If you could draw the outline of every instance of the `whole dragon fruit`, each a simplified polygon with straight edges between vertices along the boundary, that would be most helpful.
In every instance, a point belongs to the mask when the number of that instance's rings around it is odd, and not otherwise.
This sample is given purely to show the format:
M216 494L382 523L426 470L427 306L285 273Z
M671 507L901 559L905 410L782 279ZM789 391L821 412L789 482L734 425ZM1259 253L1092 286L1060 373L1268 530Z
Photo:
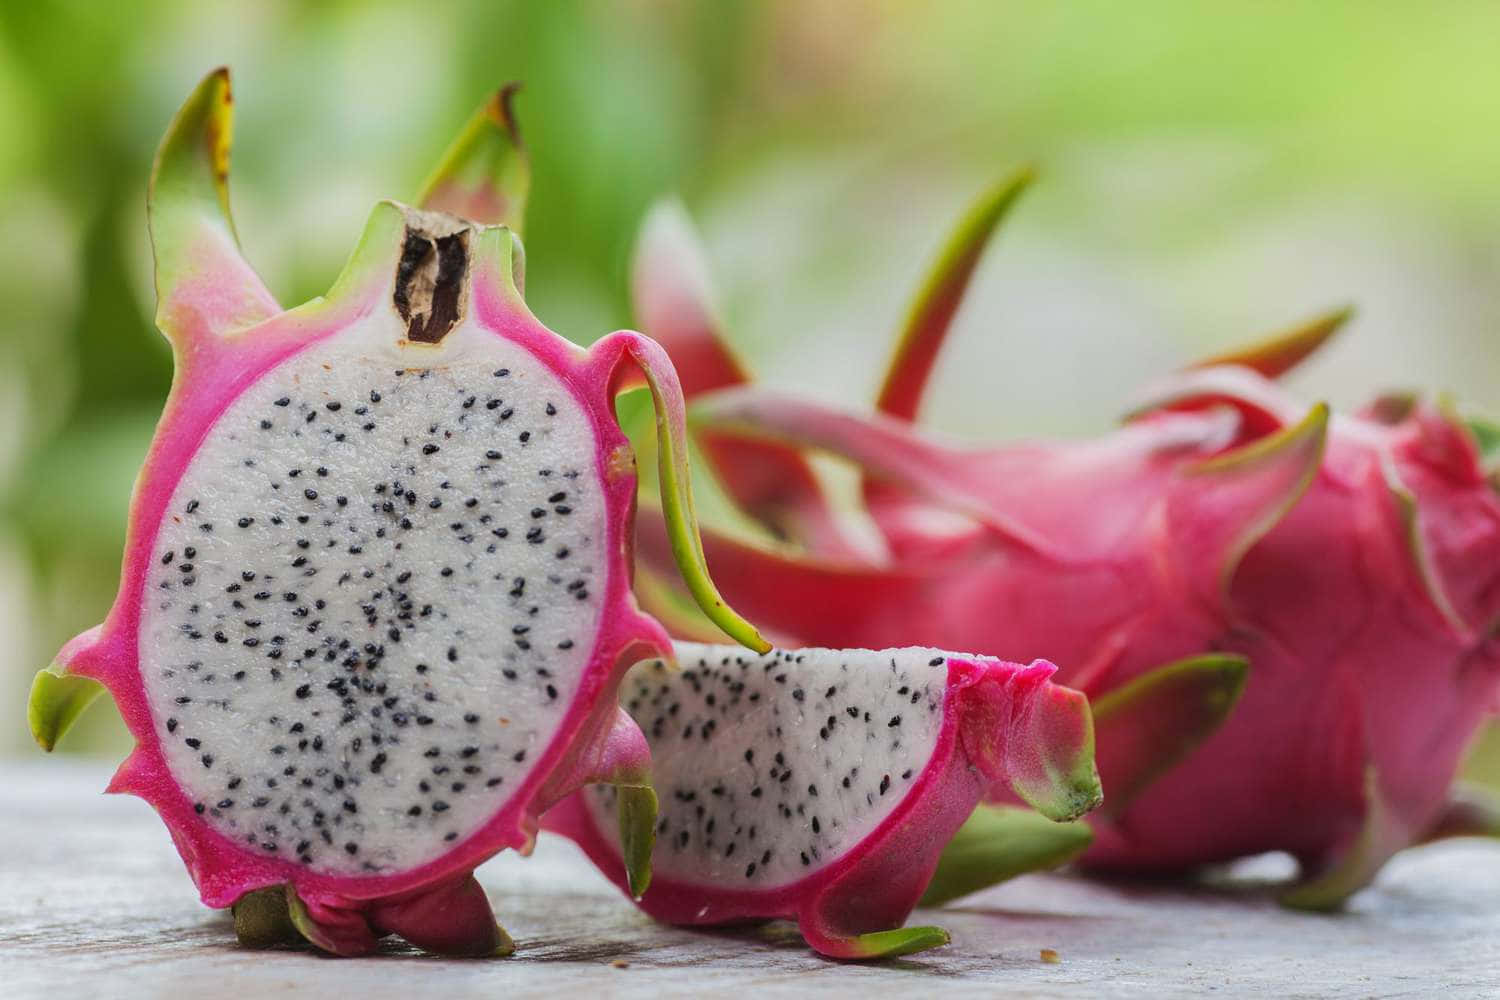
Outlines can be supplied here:
M1335 312L1246 350L1226 354L1164 380L1119 430L1094 440L962 448L911 427L941 342L990 233L1031 177L1024 171L987 193L958 227L910 311L874 416L857 415L756 387L726 347L709 301L701 251L680 208L655 211L643 231L634 279L639 321L678 359L695 430L728 495L783 544L774 546L708 531L705 548L731 599L783 643L873 646L932 643L1018 660L1044 654L1093 701L1106 804L1092 819L1097 836L1084 861L1098 869L1176 872L1272 849L1298 858L1304 878L1283 897L1295 906L1330 908L1367 883L1392 852L1432 835L1500 829L1493 816L1448 792L1466 743L1494 706L1500 655L1500 500L1481 460L1482 435L1440 405L1392 395L1349 417L1296 403L1272 382L1332 335L1347 313ZM864 472L864 499L885 548L874 556L849 541L804 452L840 455ZM643 530L638 593L683 636L711 635L667 582L661 533ZM996 876L984 864L940 874L930 902L966 892ZM953 848L955 859L987 835L982 812Z
M651 885L642 895L623 878L628 806L616 791L578 793L547 815L545 826L570 836L651 915L671 923L701 925L774 918L796 919L807 942L822 954L847 959L883 958L924 950L949 941L940 927L900 927L928 886L942 851L994 781L1056 821L1073 820L1099 802L1089 705L1080 693L1049 682L1055 667L1041 660L1027 667L932 649L852 650L799 649L754 656L732 647L677 643L678 670L657 659L635 666L622 688L623 703L650 743L654 783L663 805L658 825Z
M228 212L230 81L223 70L208 75L175 118L156 160L149 201L160 327L173 345L177 376L133 496L120 591L106 622L71 641L34 683L29 715L35 736L48 749L101 685L111 693L137 744L109 788L142 796L161 814L206 905L235 907L242 939L266 944L292 928L322 949L341 954L367 953L388 932L435 952L480 956L510 949L471 870L507 846L530 850L540 812L586 782L612 782L626 802L628 881L644 882L655 806L644 739L615 696L625 669L645 655L671 655L664 629L637 609L629 584L636 481L633 452L613 416L613 396L643 377L656 404L668 526L683 571L709 614L756 650L766 644L719 600L705 573L687 486L683 401L672 365L657 345L633 332L611 334L586 352L542 327L523 303L520 245L510 229L485 223L520 217L526 171L504 92L477 114L430 180L424 209L381 203L329 296L283 312L239 254Z

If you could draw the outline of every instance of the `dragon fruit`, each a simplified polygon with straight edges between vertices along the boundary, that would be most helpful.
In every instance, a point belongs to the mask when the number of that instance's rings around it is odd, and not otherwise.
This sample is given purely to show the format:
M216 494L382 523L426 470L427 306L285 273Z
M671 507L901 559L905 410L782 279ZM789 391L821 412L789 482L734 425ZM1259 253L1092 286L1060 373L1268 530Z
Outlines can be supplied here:
M111 693L137 744L108 788L141 796L159 812L207 906L235 906L236 925L247 944L276 941L291 928L330 953L362 954L391 932L425 949L468 956L509 951L472 868L505 847L530 850L540 812L587 781L613 783L630 806L626 845L650 835L654 807L642 734L617 704L616 688L631 662L671 652L663 628L638 610L628 585L636 482L633 452L613 418L613 395L643 378L655 402L668 523L689 586L713 618L757 650L766 644L719 600L706 574L688 492L682 394L666 354L638 333L613 333L585 352L540 325L522 302L520 245L510 229L485 223L518 219L527 174L505 91L478 113L428 183L427 207L379 204L329 296L283 312L240 255L226 206L231 102L227 72L208 75L175 118L155 163L149 205L159 303L156 321L173 346L177 377L133 496L120 592L106 622L71 641L34 683L29 715L37 738L48 749L101 685ZM458 207L478 219L450 215L431 206Z
M1298 404L1273 382L1320 346L1349 315L1337 310L1269 340L1183 370L1152 389L1122 428L1096 440L962 447L911 427L945 332L986 241L1031 175L1025 171L990 190L964 219L912 306L874 416L845 412L750 385L743 364L732 372L703 360L728 355L711 307L677 305L687 284L669 273L703 273L701 254L680 211L657 212L643 234L635 289L642 326L685 363L691 422L730 497L785 545L707 531L705 548L731 599L782 644L878 646L933 642L1014 659L1046 654L1096 705L1098 760L1109 800L1090 820L1097 834L1083 861L1095 869L1172 872L1277 849L1298 859L1303 878L1284 895L1290 905L1330 909L1369 881L1392 852L1432 835L1500 829L1470 802L1448 804L1447 790L1467 742L1495 705L1500 615L1500 498L1485 472L1482 427L1415 397L1386 396L1354 416ZM884 549L868 555L839 536L839 514L806 463L809 449L843 457L863 472L865 503ZM660 531L642 531L643 599L685 636L713 631L687 612L665 577ZM939 871L943 899L984 884L988 876ZM772 496L745 487L773 474L781 489ZM965 846L990 827L980 813Z
M769 918L795 918L807 943L824 955L857 960L907 954L947 943L947 933L936 927L901 927L932 876L940 851L994 782L1054 820L1072 820L1099 803L1090 708L1080 693L1049 682L1056 668L1042 660L1025 666L924 648L869 650L800 649L753 656L733 647L678 643L676 670L660 659L635 665L621 689L622 701L650 743L655 786L663 804L657 830L652 881L638 902L653 917L678 924L719 924ZM619 830L627 813L615 789L578 792L546 817L546 827L570 836L627 891Z

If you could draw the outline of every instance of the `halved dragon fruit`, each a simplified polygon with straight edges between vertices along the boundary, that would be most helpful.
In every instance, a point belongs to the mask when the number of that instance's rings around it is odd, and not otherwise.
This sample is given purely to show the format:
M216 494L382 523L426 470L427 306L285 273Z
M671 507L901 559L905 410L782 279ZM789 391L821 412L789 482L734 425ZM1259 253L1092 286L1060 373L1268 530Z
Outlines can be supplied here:
M719 600L706 575L687 487L682 395L666 354L638 333L613 333L586 352L544 328L524 306L519 242L508 228L481 224L517 214L525 171L504 92L477 115L428 186L431 200L493 217L479 221L389 202L377 206L349 263L327 297L283 312L239 254L226 207L231 99L225 71L209 75L177 115L156 159L150 204L161 328L174 348L176 379L133 497L120 592L107 621L70 642L34 685L30 721L48 748L102 683L113 696L137 744L109 788L142 796L162 815L206 905L235 907L243 937L263 942L290 924L323 950L365 953L387 932L434 951L479 956L509 949L471 869L504 847L530 849L540 812L585 782L613 782L634 805L627 843L649 833L653 807L642 734L617 706L616 687L630 662L671 652L663 628L636 608L629 585L636 480L633 453L613 417L613 395L643 376L656 405L668 524L683 572L709 614L755 649L765 643Z
M622 702L650 743L654 783L661 800L651 886L641 895L621 877L628 805L614 789L584 790L547 815L546 826L571 837L651 915L672 923L702 925L774 918L795 919L809 945L828 956L860 960L906 954L947 943L947 933L936 927L901 927L931 879L939 854L993 783L1003 786L1053 820L1072 820L1100 802L1091 716L1083 695L1050 682L1055 668L1042 660L1027 666L924 648L869 650L804 649L755 655L734 647L678 643L677 669L658 659L636 665L621 688Z
M1025 171L991 189L965 218L912 306L873 418L750 386L743 365L698 396L691 415L726 491L785 544L772 546L708 532L707 551L731 598L783 644L862 646L938 643L1019 659L1045 654L1096 703L1099 764L1109 801L1091 820L1099 834L1085 861L1096 868L1175 871L1273 849L1298 857L1305 880L1285 897L1294 905L1329 908L1369 881L1390 853L1435 833L1500 829L1466 802L1445 806L1448 787L1469 738L1494 708L1500 674L1500 503L1472 429L1443 407L1392 396L1351 417L1296 403L1272 382L1324 343L1348 314L1338 310L1248 349L1219 356L1166 380L1123 428L1099 440L962 447L913 430L912 421L944 335L984 244L1031 175ZM723 340L709 307L676 308L666 291L685 287L663 274L704 272L700 253L681 217L658 214L643 236L636 290L639 315L673 355L711 373ZM839 540L839 515L805 463L807 449L844 456L865 473L864 499L884 546L875 556ZM684 636L711 633L672 596L659 531L642 531L642 597ZM983 884L985 875L954 873L943 897ZM775 474L775 496L744 488ZM1040 844L1036 857L1057 860L1055 845ZM689 366L683 384L695 388L703 377ZM982 816L963 847L991 826Z

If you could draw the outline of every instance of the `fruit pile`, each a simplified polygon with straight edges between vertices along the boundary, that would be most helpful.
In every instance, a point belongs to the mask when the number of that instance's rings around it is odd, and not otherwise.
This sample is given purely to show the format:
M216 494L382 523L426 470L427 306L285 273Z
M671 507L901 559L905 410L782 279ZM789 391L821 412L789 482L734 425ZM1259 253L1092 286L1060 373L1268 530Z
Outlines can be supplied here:
M482 957L513 950L472 870L504 848L528 852L540 827L569 836L650 915L682 925L792 918L819 953L854 960L910 953L947 942L940 928L903 926L912 909L1079 856L1085 868L1177 871L1270 849L1291 851L1305 869L1288 902L1330 907L1367 882L1392 852L1425 837L1495 828L1482 805L1445 796L1462 749L1495 700L1500 602L1500 505L1479 452L1488 432L1418 399L1387 397L1349 419L1291 401L1270 382L1332 333L1340 314L1165 380L1122 429L1099 441L963 450L910 426L939 346L987 240L1030 177L1021 173L986 195L960 226L913 307L873 418L755 388L717 329L701 253L680 209L654 211L644 231L633 286L645 335L616 331L583 350L544 327L526 307L520 235L530 175L506 88L478 111L411 205L381 202L328 296L283 310L240 254L227 205L232 100L226 71L208 76L175 117L154 164L149 202L160 328L172 345L177 375L132 499L121 586L107 621L72 640L33 683L29 722L48 750L98 693L109 692L137 743L109 787L145 798L161 815L206 905L231 908L246 946L307 942L336 955L368 954L389 934L436 953ZM688 467L690 429L729 496L778 543L755 545L698 527ZM859 467L880 550L854 544L806 455L811 449L840 455ZM653 402L655 475L638 509L635 451L615 418L614 396L643 386ZM768 629L775 649L731 605Z

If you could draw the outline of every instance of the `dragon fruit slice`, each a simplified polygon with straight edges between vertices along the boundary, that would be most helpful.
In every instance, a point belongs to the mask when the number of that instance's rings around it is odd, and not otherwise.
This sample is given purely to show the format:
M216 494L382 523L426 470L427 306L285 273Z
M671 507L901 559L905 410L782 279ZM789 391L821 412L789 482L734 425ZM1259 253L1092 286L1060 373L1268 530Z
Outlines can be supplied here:
M824 955L858 960L911 953L948 942L938 927L900 927L930 880L940 852L992 783L1000 784L1053 820L1072 820L1100 802L1089 705L1078 692L1050 683L1055 667L1041 660L1027 667L932 649L773 651L759 657L733 647L678 643L676 670L659 659L636 665L622 687L622 701L650 742L655 786L664 804L656 829L653 879L638 903L657 919L680 924L719 924L769 918L796 919L808 944ZM622 887L621 797L612 790L578 793L546 818L547 826L571 836Z
M826 451L852 461L866 476L865 501L886 548L875 557L828 550L812 535L775 547L709 531L706 548L732 599L782 644L881 646L934 641L1015 659L1044 653L1098 705L1098 756L1110 803L1090 820L1098 835L1085 860L1097 868L1175 872L1266 850L1287 850L1301 861L1304 881L1285 897L1294 905L1329 908L1369 881L1391 852L1436 834L1496 830L1492 812L1446 801L1445 791L1469 738L1494 705L1500 664L1492 637L1500 617L1500 500L1481 453L1487 429L1411 396L1386 396L1355 416L1295 402L1272 382L1323 344L1350 314L1339 309L1256 345L1189 367L1153 389L1123 428L1096 440L964 448L910 427L950 313L914 308L886 385L880 416L850 414L742 384L699 395L692 415L721 445L710 462L734 461L733 439ZM960 287L965 274L944 277L954 251L989 233L965 226L927 283ZM662 568L660 532L646 526L640 552L647 567ZM679 598L673 615L691 615Z
M283 312L239 255L226 207L231 98L226 72L209 75L176 116L155 164L150 205L161 327L173 346L177 376L133 497L121 588L106 622L71 641L34 685L30 717L39 742L50 747L97 684L111 692L137 744L109 788L142 796L162 815L206 905L236 906L243 937L264 944L292 927L323 950L363 954L388 932L431 950L472 956L509 950L472 868L507 846L529 851L541 812L585 782L613 782L634 805L627 843L649 834L653 809L644 739L614 697L622 673L641 656L671 652L663 628L638 610L629 590L635 459L611 411L615 393L643 379L655 402L668 528L681 568L712 619L757 649L766 644L719 599L706 573L688 492L683 405L674 369L657 345L633 332L612 333L586 352L542 327L521 300L519 243L509 230L389 202L377 206L350 261L327 297ZM515 211L513 132L503 95L480 112L428 187L448 197L460 180L476 213ZM487 197L475 162L506 165Z

